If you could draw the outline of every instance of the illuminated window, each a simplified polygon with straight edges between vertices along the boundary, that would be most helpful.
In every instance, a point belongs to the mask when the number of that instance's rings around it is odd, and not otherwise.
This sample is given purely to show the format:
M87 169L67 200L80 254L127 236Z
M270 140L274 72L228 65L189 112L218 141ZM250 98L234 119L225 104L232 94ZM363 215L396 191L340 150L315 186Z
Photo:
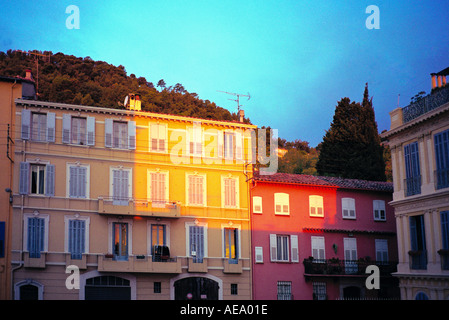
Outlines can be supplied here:
M167 152L167 124L151 123L150 126L150 151L155 152Z
M148 199L150 199L153 207L165 207L165 205L169 199L169 175L168 171L148 171Z
M224 236L224 256L227 260L228 258L229 263L237 264L238 263L239 253L239 229L235 228L224 228L223 232Z
M124 223L114 222L113 225L113 254L115 260L128 260L128 223Z
M194 123L194 127L188 127L187 130L187 137L189 154L192 155L196 156L200 156L202 155L203 147L202 149L203 143L202 131L201 124L199 123Z
M355 203L355 199L351 198L342 198L342 214L343 218L350 219L354 219L356 218Z
M206 204L206 175L187 174L187 203L188 205L205 206Z
M310 216L321 217L325 216L324 215L323 204L323 198L322 196L314 195L310 195L309 198L309 210Z
M283 193L276 193L274 194L275 202L275 214L282 215L289 215L289 194Z
M253 213L262 213L262 197L258 196L253 196Z

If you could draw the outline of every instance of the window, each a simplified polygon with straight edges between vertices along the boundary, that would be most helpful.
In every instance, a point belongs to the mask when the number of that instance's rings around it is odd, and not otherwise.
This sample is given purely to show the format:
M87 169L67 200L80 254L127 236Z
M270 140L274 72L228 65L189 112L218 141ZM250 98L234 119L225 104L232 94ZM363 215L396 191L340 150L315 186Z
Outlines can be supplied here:
M152 292L157 293L161 293L161 282L154 282L154 291Z
M158 249L164 247L168 247L167 236L167 226L164 224L151 224L151 244L150 242L151 250L151 254L153 258L153 261L161 261L163 254L165 257L165 255L162 249Z
M95 117L75 117L68 114L63 114L63 120L62 141L63 143L79 145L95 145Z
M5 256L5 223L4 221L0 221L0 258L4 258Z
M24 195L28 194L39 195L54 196L55 184L55 165L36 163L22 162L20 163L19 184L19 193Z
M358 269L357 258L357 243L356 238L344 238L344 249L345 269L345 273L348 274L352 274L357 273Z
M404 149L405 162L406 176L405 182L406 196L410 196L421 193L421 177L420 172L419 157L418 142L414 142L405 146Z
M387 263L389 259L388 258L388 240L384 239L375 239L376 260L376 261L382 263Z
M88 165L84 165L68 164L67 167L67 180L68 184L67 189L68 193L68 197L73 198L77 198L84 199L89 198L89 186L90 168Z
M278 281L277 284L277 300L291 300L293 299L292 294L292 283L289 281Z
M23 109L21 115L21 135L22 139L43 142L55 142L55 113L47 112L49 113L34 113L27 109Z
M151 123L150 126L150 151L155 152L167 152L167 124Z
M253 213L262 213L262 197L258 196L253 196Z
M86 221L82 220L70 219L68 222L68 250L71 255L71 259L82 259L82 254L86 252L85 250L86 234Z
M423 270L427 269L427 262L426 243L425 236L424 215L418 215L416 216L412 216L409 218L410 226L410 231L411 251L408 253L411 257L411 269L419 269Z
M258 263L263 263L263 247L255 247L255 262Z
M314 195L310 195L309 198L309 212L310 216L319 217L323 217L324 215L323 202L323 198L322 196Z
M162 171L148 171L148 197L151 201L153 207L165 207L165 205L169 199L169 188L168 186L169 176L168 172Z
M239 179L234 177L226 177L222 176L222 204L224 207L233 208L238 208L239 206Z
M124 223L114 222L113 225L113 254L115 260L128 260L128 223Z
M314 260L314 262L323 262L324 259L325 261L325 242L324 237L312 236L311 238L312 256ZM315 261L315 260L319 260L317 261Z
M224 248L224 256L227 260L228 258L229 263L236 264L238 263L239 253L239 229L235 228L224 228L223 235L224 233L224 240L223 238Z
M374 218L375 221L384 221L386 220L385 201L381 200L373 200L373 204Z
M131 121L126 122L111 120L113 119L105 119L105 147L111 147L121 149L136 149L136 121Z
M243 143L242 134L241 130L236 130L232 132L224 132L224 158L226 159L233 160L231 159L241 160L243 156L243 146L242 148Z
M354 219L356 218L355 203L355 199L351 198L342 198L342 214L343 218L350 219Z
M449 249L449 211L444 211L440 213L441 223L442 247L443 250L448 253ZM445 270L449 270L449 254L441 254L442 269Z
M27 239L26 243L30 258L40 258L42 251L45 251L45 227L46 223L44 218L36 217L28 217L26 221L27 221Z
M132 197L132 192L131 188L132 184L132 169L120 168L111 168L111 177L110 194L112 195L113 203L116 205L128 205L129 201Z
M435 171L436 177L436 189L440 189L449 187L449 129L440 133L434 135L434 140L435 150L436 172Z
M186 195L188 205L205 206L206 204L206 175L187 174L187 197Z
M238 295L238 284L236 284L232 283L231 285L230 292L231 290L231 295Z
M192 257L193 263L202 263L205 256L207 256L207 224L199 223L186 223L186 242L187 256Z
M189 152L188 153L189 155L200 156L202 155L202 145L203 147L202 131L201 124L199 123L194 123L194 127L188 127L187 130L187 136L188 148Z
M313 300L327 300L327 294L326 287L326 283L322 282L314 282L312 283L313 291Z
M297 235L282 235L270 234L270 251L271 261L276 262L290 262L290 253L291 255L291 262L299 262L298 245L298 239Z
M282 215L289 215L289 194L283 193L276 193L274 194L275 204L275 214Z

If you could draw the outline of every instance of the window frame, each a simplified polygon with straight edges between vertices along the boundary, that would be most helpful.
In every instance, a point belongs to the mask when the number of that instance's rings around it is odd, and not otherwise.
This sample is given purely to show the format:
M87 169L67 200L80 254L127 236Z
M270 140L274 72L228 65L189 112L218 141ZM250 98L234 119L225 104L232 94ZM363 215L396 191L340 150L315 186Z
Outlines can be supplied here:
M150 122L149 125L149 150L150 152L161 153L168 153L168 124L166 123L154 122ZM153 140L156 140L156 148L153 148ZM161 140L163 143L163 150L159 147L161 147ZM160 137L161 133L162 133L163 138ZM156 131L157 129L157 133L156 135Z
M167 170L151 169L147 169L147 198L150 202L151 200L152 207L165 207L165 205L169 200L169 171ZM164 176L164 188L165 190L163 191L164 195L164 199L158 199L154 200L152 196L153 194L153 186L152 181L153 183L152 176L154 174ZM160 191L160 189L158 193L162 192Z
M311 255L314 259L314 262L325 262L323 261L315 261L318 260L325 260L326 258L325 241L325 237L321 236L311 236ZM318 257L314 257L314 250L318 251L317 252ZM321 255L321 249L322 251L322 258Z
M113 245L114 239L114 231L115 233L114 227L116 223L125 223L128 225L127 230L127 253L126 260L117 260L120 261L128 261L129 259L133 254L133 240L132 242L133 236L133 221L134 220L130 219L109 218L108 221L108 252L114 255L114 259L116 259L115 256Z
M240 203L239 180L240 182L239 177L230 175L222 175L221 178L221 201L222 207L227 208L240 208ZM232 193L232 190L230 191L226 187L226 182L227 180L232 181L234 184L234 193ZM231 194L227 195L228 190ZM229 202L227 204L227 198Z
M132 168L130 168L119 166L111 166L109 170L109 193L110 197L114 202L114 189L113 185L114 179L113 173L117 170L122 171L128 171L128 200L123 199L121 200L116 200L120 202L125 202L129 203L130 200L133 199L132 189L133 183L133 172ZM126 204L120 204L123 205L128 205Z
M69 227L70 225L70 221L76 220L80 221L84 221L85 225L84 244L84 250L83 254L88 254L89 252L89 244L90 236L89 238L90 230L90 217L86 216L81 216L78 214L74 214L76 215L68 215L64 216L64 221L65 225L64 226L65 230L64 235L65 233L64 244L64 252L69 253L71 254L70 249L69 242L70 244L70 231Z
M354 198L346 197L341 199L342 201L342 218L345 219L350 219L355 220L356 218L356 209L355 200ZM353 215L351 215L351 211L353 211ZM345 215L345 211L347 212Z
M47 214L41 214L37 211L33 212L35 213L24 213L23 218L24 227L23 238L23 251L28 253L30 252L28 248L28 240L29 236L28 231L29 219L32 218L40 218L44 219L44 224L43 245L40 251L40 254L48 252L48 239L49 215Z
M206 207L207 205L207 175L205 174L193 173L186 173L186 204L187 206L200 207ZM202 203L194 202L191 201L190 196L190 187L191 189L190 182L190 177L198 177L202 178Z
M66 166L66 196L67 198L76 199L90 199L90 165L88 164L72 163L67 163ZM84 196L80 195L71 195L71 169L72 167L77 168L83 168L86 170L85 175L85 194ZM80 181L76 181L77 184Z
M252 197L253 213L263 214L262 197L260 196L254 196ZM260 210L256 210L257 205L258 206L260 206Z
M309 195L309 216L312 217L324 217L324 197L320 195ZM312 213L312 208L315 208L316 213ZM321 208L322 213L320 215L319 212L318 208Z
M290 215L290 213L289 194L287 193L277 192L279 193L274 193L274 209L275 215ZM277 211L277 206L280 206L280 211ZM287 206L287 210L285 212L285 206Z
M385 200L373 200L373 213L374 221L386 221L386 205ZM376 212L377 211L380 213L376 214ZM382 215L382 210L383 212L383 218Z
M222 246L222 257L233 263L237 263L238 260L241 259L241 225L231 224L227 223L229 224L222 224L221 227L222 241L223 239ZM226 230L233 230L234 234L234 240L238 241L234 245L235 258L233 258L229 256L227 256L227 252L226 250L227 246L227 242L225 241L229 240L229 236L227 237L226 238L227 233Z

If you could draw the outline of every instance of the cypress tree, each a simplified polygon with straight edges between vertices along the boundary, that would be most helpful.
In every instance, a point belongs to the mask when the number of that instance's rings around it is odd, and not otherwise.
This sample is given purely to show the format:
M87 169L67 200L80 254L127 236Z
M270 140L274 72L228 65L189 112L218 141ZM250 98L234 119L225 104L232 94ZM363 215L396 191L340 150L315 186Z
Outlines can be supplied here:
M348 178L381 181L385 181L385 164L383 158L383 150L377 128L372 101L369 97L368 90L368 85L366 84L364 95L362 103L351 102L349 98L343 98L338 102L330 128L324 136L319 157L317 164L317 171L319 175L337 176Z

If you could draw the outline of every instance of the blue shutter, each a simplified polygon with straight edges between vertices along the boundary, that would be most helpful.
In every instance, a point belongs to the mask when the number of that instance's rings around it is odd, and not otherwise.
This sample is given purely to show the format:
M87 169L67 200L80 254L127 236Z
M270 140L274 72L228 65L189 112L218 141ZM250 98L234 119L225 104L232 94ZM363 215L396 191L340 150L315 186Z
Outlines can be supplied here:
M29 189L30 169L30 164L27 162L21 162L20 165L19 185L19 193L23 195L27 195L29 193Z
M21 115L21 138L24 140L29 140L30 138L31 115L31 111L26 109L23 109Z
M190 254L192 254L192 251L195 251L195 255L193 258L193 262L197 263L201 263L203 262L204 252L204 227L198 226L190 226L189 228L190 246Z
M5 256L5 222L0 222L0 258L4 258Z
M47 165L46 166L46 185L45 195L48 196L54 196L55 194L55 165L49 165L51 164Z
M71 142L71 115L69 114L63 114L63 120L62 139L62 143L67 143L67 144Z
M55 113L49 112L47 114L47 136L46 138L47 142L55 142L55 117L56 119Z
M435 135L434 137L435 153L436 169L437 189L445 188L449 186L449 130L445 131Z
M45 226L43 218L39 218L33 217L35 218L28 218L28 241L27 245L29 253L29 258L40 258L40 254L44 247L44 237L45 229L44 231Z
M441 224L442 244L442 248L446 250L448 250L449 248L449 211L445 211L440 213L441 220Z
M417 251L418 249L417 229L416 219L415 217L410 217L410 231L411 249L413 251Z
M82 259L82 255L85 251L85 221L79 220L69 220L69 250L72 259Z

